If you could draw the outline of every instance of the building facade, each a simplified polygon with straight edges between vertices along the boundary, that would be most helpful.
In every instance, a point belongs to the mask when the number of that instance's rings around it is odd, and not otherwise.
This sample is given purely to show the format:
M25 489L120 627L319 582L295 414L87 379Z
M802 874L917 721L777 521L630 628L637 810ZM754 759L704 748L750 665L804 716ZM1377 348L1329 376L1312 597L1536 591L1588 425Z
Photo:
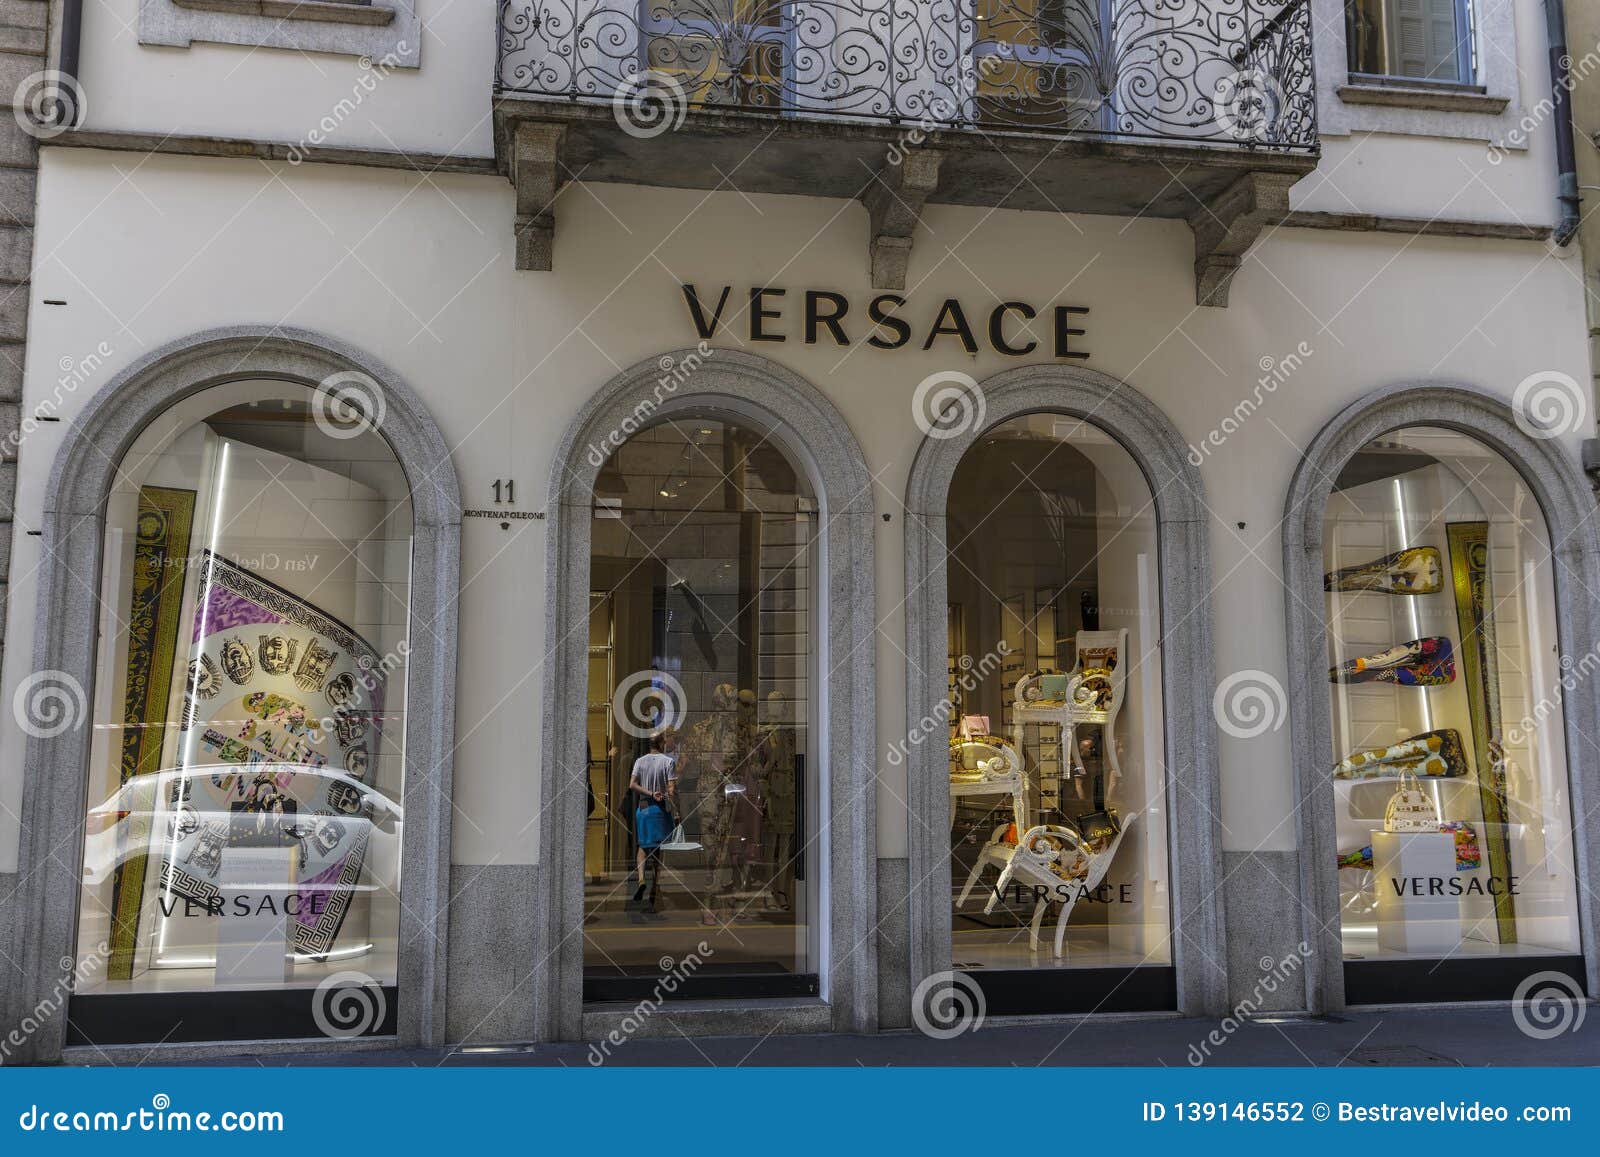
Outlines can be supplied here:
M48 9L48 75L19 77L17 131L39 166L26 294L0 731L0 918L10 1061L298 1047L621 1039L638 1032L946 1031L986 1016L1219 1015L1600 992L1595 900L1600 546L1583 447L1594 432L1584 266L1574 241L1567 61L1537 0L757 2L581 0L11 0L17 19Z
M1588 290L1591 365L1600 365L1594 361L1595 342L1600 339L1600 233L1592 216L1582 211L1583 195L1600 187L1600 120L1600 80L1594 67L1584 67L1589 45L1600 43L1600 14L1583 5L1572 5L1566 9L1568 56L1575 47L1579 54L1570 71L1574 126L1574 162L1579 184L1580 212L1580 240L1585 262L1585 277Z

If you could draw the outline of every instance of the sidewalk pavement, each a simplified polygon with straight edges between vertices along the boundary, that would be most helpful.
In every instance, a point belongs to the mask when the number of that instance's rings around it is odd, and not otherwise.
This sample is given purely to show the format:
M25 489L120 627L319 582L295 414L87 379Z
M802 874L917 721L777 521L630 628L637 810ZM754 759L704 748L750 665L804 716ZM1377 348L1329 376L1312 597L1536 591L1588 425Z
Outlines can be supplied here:
M1600 1012L1568 1005L1566 1025L1530 1025L1536 1031L1560 1030L1543 1040L1523 1030L1509 1005L1368 1011L1321 1018L1290 1018L1242 1023L1194 1019L1128 1019L1018 1025L989 1024L950 1040L935 1040L913 1031L869 1035L782 1035L690 1039L682 1035L627 1040L610 1046L608 1058L584 1042L438 1050L424 1049L241 1056L231 1063L255 1065L460 1066L587 1066L595 1062L627 1066L1191 1066L1583 1066L1600 1064ZM670 1027L670 1008L652 1016L652 1032Z

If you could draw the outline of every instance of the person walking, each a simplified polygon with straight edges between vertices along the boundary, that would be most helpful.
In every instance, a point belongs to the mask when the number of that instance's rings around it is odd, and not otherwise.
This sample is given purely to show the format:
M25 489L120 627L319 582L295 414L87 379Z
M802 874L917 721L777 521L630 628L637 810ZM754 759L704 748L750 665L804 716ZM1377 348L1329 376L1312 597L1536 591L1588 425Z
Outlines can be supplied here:
M644 911L653 913L657 910L660 867L660 845L669 839L677 806L676 794L677 770L675 761L665 753L663 736L655 735L649 739L647 752L635 761L629 785L635 794L636 807L634 820L638 884L632 902L644 901Z

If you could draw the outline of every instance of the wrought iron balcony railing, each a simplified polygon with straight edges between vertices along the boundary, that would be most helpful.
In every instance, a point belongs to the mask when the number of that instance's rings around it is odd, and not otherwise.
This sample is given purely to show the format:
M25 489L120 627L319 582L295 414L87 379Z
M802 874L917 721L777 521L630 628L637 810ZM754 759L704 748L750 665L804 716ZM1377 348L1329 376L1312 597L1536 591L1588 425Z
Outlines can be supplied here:
M1124 138L1289 151L1314 151L1317 145L1310 0L507 0L500 0L498 93L612 104L623 127L644 135L680 124L689 111L728 111L825 119L852 118L925 129Z

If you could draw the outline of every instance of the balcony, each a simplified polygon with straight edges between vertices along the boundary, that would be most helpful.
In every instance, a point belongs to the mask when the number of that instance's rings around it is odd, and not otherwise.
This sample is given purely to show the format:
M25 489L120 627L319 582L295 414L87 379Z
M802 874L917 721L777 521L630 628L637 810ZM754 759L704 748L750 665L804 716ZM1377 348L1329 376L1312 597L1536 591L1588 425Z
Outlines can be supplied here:
M876 288L901 289L916 223L926 203L1173 218L1190 221L1196 237L1197 301L1225 306L1229 279L1260 230L1288 210L1288 188L1316 165L1318 145L1309 0L500 0L495 110L497 157L518 191L518 268L550 269L555 224L550 206L565 179L707 189L735 184L742 192L796 193L863 200L869 212L872 277Z

